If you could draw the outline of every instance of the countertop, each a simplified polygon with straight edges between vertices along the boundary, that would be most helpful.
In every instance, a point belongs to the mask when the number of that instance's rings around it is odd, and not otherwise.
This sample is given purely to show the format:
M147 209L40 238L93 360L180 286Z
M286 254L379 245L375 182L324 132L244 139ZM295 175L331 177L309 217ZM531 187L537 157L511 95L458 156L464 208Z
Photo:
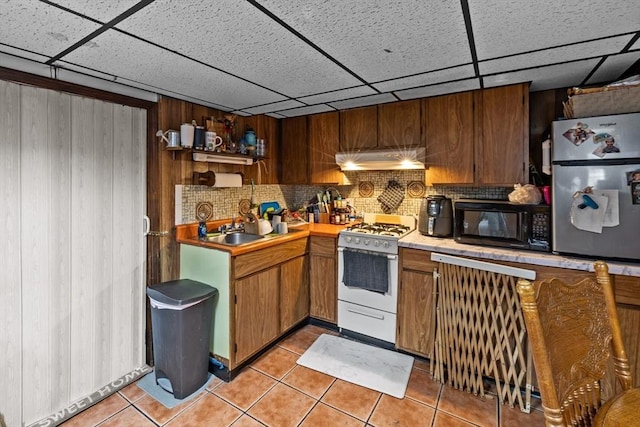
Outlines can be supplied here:
M190 223L176 226L176 240L178 243L209 248L229 252L231 256L236 256L295 240L311 236L328 237L337 238L339 232L351 224L342 225L311 223L288 223L289 233L272 238L253 242L249 244L238 246L231 246L208 241L201 240L197 238L198 223ZM230 223L231 219L225 220L207 221L207 228L210 230L215 229L221 225Z
M593 271L593 263L596 259L585 259L547 253L490 247L458 243L451 238L439 238L424 236L416 230L399 240L399 246L409 248L425 250L447 254L479 258L490 260L515 262L519 263L587 271ZM611 274L634 276L640 277L640 263L628 263L616 262L606 260Z

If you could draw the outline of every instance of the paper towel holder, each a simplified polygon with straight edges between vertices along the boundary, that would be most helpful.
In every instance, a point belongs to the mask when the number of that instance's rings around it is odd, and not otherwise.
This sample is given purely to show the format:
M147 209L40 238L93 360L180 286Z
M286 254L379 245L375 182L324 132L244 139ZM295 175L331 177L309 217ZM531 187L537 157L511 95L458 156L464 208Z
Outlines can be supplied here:
M211 171L203 172L196 172L194 171L192 175L192 185L203 185L212 187L215 186L216 180L216 176L215 172ZM241 176L241 183L244 179L244 174L240 172L236 173Z

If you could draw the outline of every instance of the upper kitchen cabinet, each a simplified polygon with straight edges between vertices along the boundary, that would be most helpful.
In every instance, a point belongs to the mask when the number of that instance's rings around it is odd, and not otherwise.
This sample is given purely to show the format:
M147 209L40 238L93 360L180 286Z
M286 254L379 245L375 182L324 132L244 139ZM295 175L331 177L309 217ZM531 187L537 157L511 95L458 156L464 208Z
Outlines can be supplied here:
M417 147L422 145L421 130L421 105L420 100L412 100L385 104L381 104L377 106L351 109L340 112L340 150L350 152L360 151L364 149L383 149L403 147Z
M427 164L426 185L449 184L511 186L516 183L528 183L528 134L529 130L528 105L528 84L520 84L483 90L423 99L423 119L426 138Z
M458 94L433 97L423 99L424 125L426 140L426 162L428 169L426 173L426 185L441 184L474 184L474 92L464 92Z
M336 163L335 155L338 151L339 145L339 112L328 112L308 116L308 137L310 180L310 184L342 184L344 180L344 175L339 169Z
M493 184L511 186L516 183L528 184L529 126L529 113L528 84L521 84L483 90L479 99L479 107L476 112L481 129L476 132L477 143L476 154L476 181L482 185Z
M378 105L378 148L418 147L422 145L421 130L421 104L420 100L412 100Z
M286 118L281 120L281 134L280 155L281 161L280 182L284 184L308 184L309 180L309 156L308 141L307 116L300 116L298 117Z
M340 142L339 146L341 151L355 152L365 149L377 148L378 144L378 110L376 105L371 107L367 107L345 110L340 112Z
M261 115L246 117L238 117L236 126L240 128L240 131L236 130L237 138L241 137L245 130L249 128L255 130L256 138L265 140L266 148L266 153L264 158L259 158L254 164L247 166L243 166L244 178L244 184L249 184L253 178L255 184L278 184L278 169L280 165L278 143L280 139L279 132L278 120L269 116Z

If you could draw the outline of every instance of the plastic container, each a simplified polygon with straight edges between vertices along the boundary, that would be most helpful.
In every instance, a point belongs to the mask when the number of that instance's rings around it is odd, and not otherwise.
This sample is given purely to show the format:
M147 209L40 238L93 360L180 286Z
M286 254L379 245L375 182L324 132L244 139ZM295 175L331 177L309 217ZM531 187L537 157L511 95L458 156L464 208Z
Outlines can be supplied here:
M214 298L218 293L217 289L206 284L188 279L183 279L152 285L146 289L151 305L151 316L156 382L160 387L173 394L176 399L182 399L192 394L206 383L208 376L209 352L211 334Z

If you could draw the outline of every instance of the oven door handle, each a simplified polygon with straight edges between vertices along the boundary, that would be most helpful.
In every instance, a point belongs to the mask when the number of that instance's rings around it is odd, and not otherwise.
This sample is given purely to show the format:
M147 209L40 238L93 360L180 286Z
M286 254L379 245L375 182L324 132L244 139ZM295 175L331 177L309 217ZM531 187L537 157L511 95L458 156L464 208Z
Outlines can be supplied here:
M377 315L366 313L351 309L348 308L347 311L352 313L361 315L372 318L380 320L384 320L384 316Z
M394 254L387 254L387 259L392 260L394 260L398 258L398 256ZM355 251L372 254L378 254L373 251L363 250L355 249ZM339 252L344 252L345 248L346 247L338 247L337 250Z

